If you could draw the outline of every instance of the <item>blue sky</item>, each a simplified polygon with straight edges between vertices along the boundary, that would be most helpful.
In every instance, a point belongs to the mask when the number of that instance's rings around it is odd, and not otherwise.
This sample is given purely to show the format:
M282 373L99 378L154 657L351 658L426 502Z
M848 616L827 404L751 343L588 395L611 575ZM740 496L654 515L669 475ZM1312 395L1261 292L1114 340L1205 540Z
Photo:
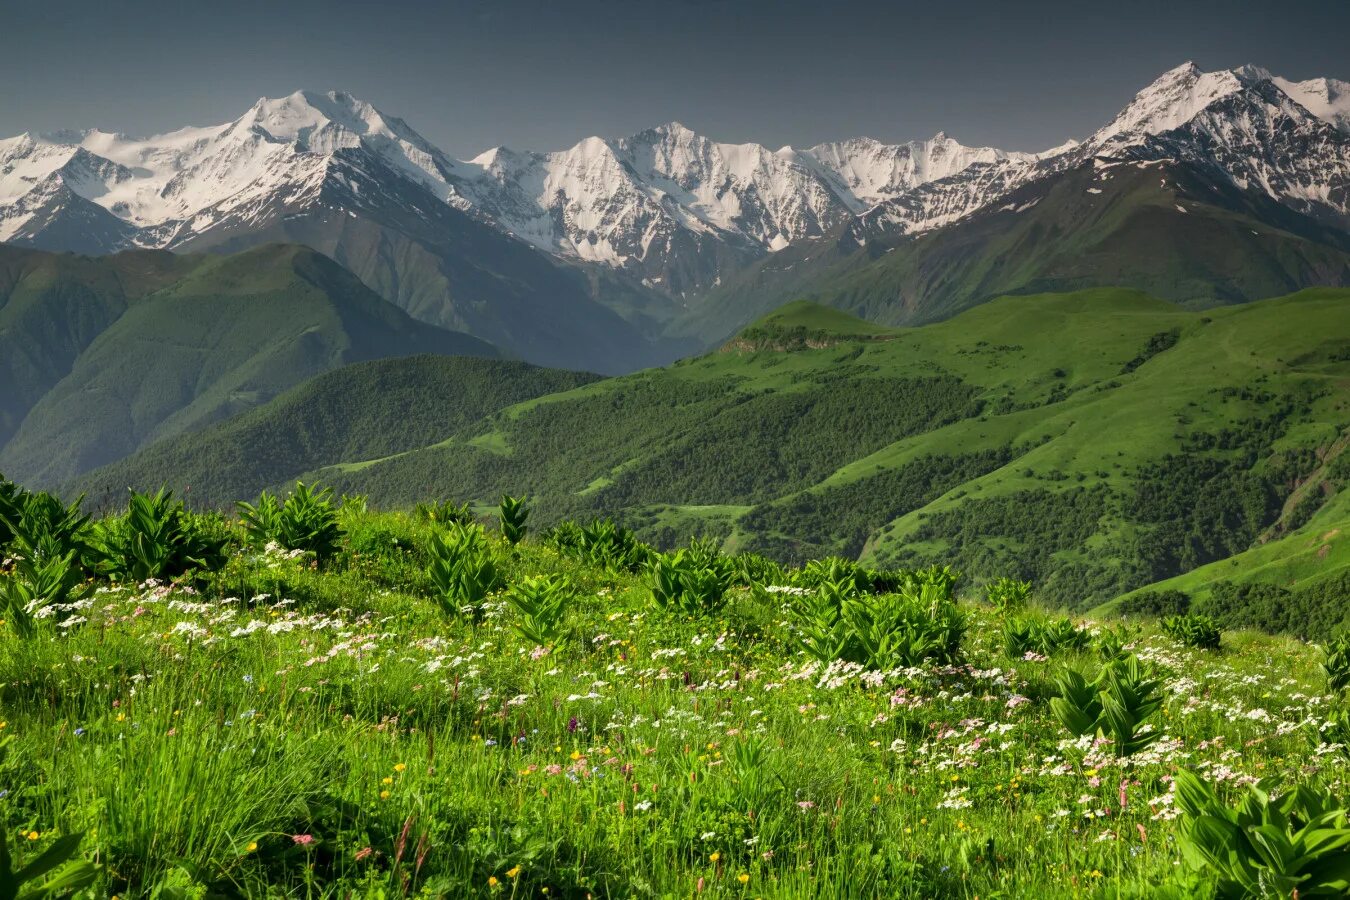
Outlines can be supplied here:
M1249 2L998 0L800 3L795 0L601 0L571 3L518 0L360 3L341 0L174 2L155 0L11 0L0 15L0 135L88 126L142 134L189 124L211 124L236 118L259 96L281 96L300 88L346 90L401 118L452 154L465 157L500 143L520 149L559 149L589 134L620 135L674 119L717 139L800 146L862 134L886 140L924 138L941 129L966 143L1033 151L1091 132L1157 74L1190 58L1206 69L1254 63L1296 80L1322 75L1350 80L1350 1Z

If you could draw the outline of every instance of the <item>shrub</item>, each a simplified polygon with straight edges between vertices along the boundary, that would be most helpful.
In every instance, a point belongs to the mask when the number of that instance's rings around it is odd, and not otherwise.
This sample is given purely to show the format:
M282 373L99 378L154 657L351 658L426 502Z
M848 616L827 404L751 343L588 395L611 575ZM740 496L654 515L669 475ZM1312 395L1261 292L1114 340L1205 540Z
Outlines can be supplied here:
M571 521L560 522L545 535L545 540L566 555L605 568L618 571L638 572L651 560L655 553L651 548L637 539L633 532L607 519L597 519L583 527Z
M474 519L469 502L465 502L457 506L448 501L418 502L414 508L414 514L417 519L425 522L444 525L455 524L471 524Z
M880 670L914 666L929 660L948 664L958 659L966 625L964 617L942 588L931 584L909 588L905 593L874 595L860 592L851 579L825 583L796 601L792 609L795 625L791 640L802 651L824 665L842 659Z
M1057 696L1050 700L1051 710L1062 726L1076 736L1103 735L1111 739L1117 756L1126 757L1145 749L1160 737L1160 733L1149 726L1147 720L1162 706L1163 698L1159 691L1160 681L1153 672L1135 657L1131 656L1106 665L1093 682L1088 682L1080 672L1067 668L1056 675Z
M1103 628L1096 637L1094 643L1098 655L1101 660L1108 663L1123 658L1128 655L1127 645L1135 638L1122 624L1110 629Z
M1277 785L1269 780L1248 787L1234 808L1222 802L1211 785L1192 772L1183 770L1175 778L1177 806L1181 813L1178 842L1188 865L1211 879L1218 897L1345 897L1350 891L1350 827L1346 807L1320 784L1301 784L1276 796Z
M50 607L52 612L69 611L95 591L94 583L84 583L84 576L72 550L64 556L47 555L39 558L20 557L16 561L14 575L0 578L0 607L15 634L22 638L31 637L36 631L37 619L47 614L44 610Z
M89 542L89 517L80 512L83 496L67 506L57 496L44 492L28 492L18 491L11 498L8 510L0 510L10 536L10 552L37 562L52 557L62 558L73 554L78 560L86 564L91 554Z
M901 594L863 595L844 601L841 614L848 627L850 640L846 657L877 670L916 666L930 660L940 664L953 662L959 657L961 640L965 629L964 617L939 585L927 584L920 588Z
M1172 616L1162 620L1161 625L1163 632L1183 645L1199 649L1217 649L1220 644L1222 631L1217 622L1211 617L1206 615L1189 614L1178 616Z

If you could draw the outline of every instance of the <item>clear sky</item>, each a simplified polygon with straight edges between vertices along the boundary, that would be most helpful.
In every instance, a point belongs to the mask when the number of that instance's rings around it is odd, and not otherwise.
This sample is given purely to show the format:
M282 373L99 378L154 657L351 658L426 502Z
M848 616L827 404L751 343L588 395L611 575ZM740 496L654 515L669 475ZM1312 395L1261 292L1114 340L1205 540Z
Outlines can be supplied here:
M863 134L885 140L923 139L941 130L966 143L1034 151L1092 132L1156 75L1190 58L1208 70L1251 62L1297 80L1323 75L1350 81L1350 0L1114 0L946 0L873 2L772 0L424 0L420 2L328 0L218 0L212 3L157 0L0 0L0 137L27 131L96 127L136 134L230 121L260 96L282 96L300 88L348 91L407 122L453 155L463 157L500 144L522 149L561 149L588 135L625 135L672 119L719 140L798 146Z

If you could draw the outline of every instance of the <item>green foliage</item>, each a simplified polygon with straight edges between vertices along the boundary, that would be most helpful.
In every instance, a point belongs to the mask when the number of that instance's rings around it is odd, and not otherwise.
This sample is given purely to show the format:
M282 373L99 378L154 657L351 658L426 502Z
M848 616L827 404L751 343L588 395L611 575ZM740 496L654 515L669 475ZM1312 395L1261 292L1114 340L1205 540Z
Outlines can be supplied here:
M7 480L0 473L0 550L6 548L13 538L14 534L10 523L18 518L20 513L23 491L19 486L12 482Z
M1323 648L1324 657L1321 664L1321 668L1326 677L1328 692L1332 694L1343 693L1350 685L1350 635L1343 635L1334 636Z
M862 592L855 581L847 577L824 582L796 599L791 608L794 619L791 641L799 649L822 665L844 660L882 671L918 665L926 661L942 664L956 662L967 623L945 587L935 583L911 584L901 593L873 594Z
M477 525L451 525L447 530L433 532L428 549L431 561L427 572L433 588L433 596L444 614L480 623L484 614L484 603L488 596L502 587L505 582L488 546L482 528Z
M1219 648L1222 632L1217 622L1210 616L1197 614L1166 617L1161 622L1161 628L1167 635L1185 646L1201 649L1213 650Z
M1028 581L1022 581L1005 577L988 582L986 586L986 599L995 610L1003 616L1022 612L1027 606L1030 598L1032 584Z
M1127 645L1134 641L1134 635L1122 624L1109 628L1102 628L1095 637L1094 644L1098 657L1106 664L1128 656Z
M1149 726L1148 719L1162 707L1163 699L1159 690L1161 682L1153 671L1135 657L1131 656L1106 664L1093 682L1088 682L1080 672L1066 667L1056 675L1057 696L1050 701L1052 712L1065 729L1078 736L1100 734L1110 738L1117 756L1126 757L1145 749L1157 740L1161 733Z
M942 664L954 662L960 654L960 642L965 630L965 619L946 593L938 586L930 584L903 594L862 595L846 600L842 606L842 619L846 623L850 639L844 656L871 668L885 670L915 666L930 661Z
M203 522L185 510L181 502L174 501L171 492L161 491L153 495L132 492L125 517L103 522L96 531L96 540L101 558L99 567L116 581L144 582L151 579L172 578L194 569L218 569L223 563L227 537L223 534L209 534Z
M1191 599L1186 593L1173 589L1157 591L1142 591L1124 598L1117 606L1117 611L1122 615L1135 615L1159 618L1167 616L1184 615L1190 611Z
M527 527L526 523L530 515L530 510L526 505L525 499L502 495L499 506L499 520L502 533L507 542L513 545L520 543L524 538Z
M1195 606L1197 611L1211 616L1227 629L1256 628L1270 632L1288 632L1304 638L1316 638L1332 633L1350 624L1345 598L1350 595L1350 570L1341 572L1294 588L1262 581L1237 582L1221 579L1212 583L1210 597Z
M1052 619L1033 618L1005 619L1003 630L1004 651L1009 657L1020 658L1029 653L1051 656L1061 652L1080 652L1087 648L1091 640L1089 632L1076 626L1072 620L1066 618Z
M84 835L78 833L66 835L54 841L40 854L22 866L15 868L6 833L0 830L0 900L63 900L90 886L98 878L98 870L93 864L78 857L79 847Z
M561 634L561 626L568 607L574 601L576 591L570 579L564 575L547 575L526 578L512 586L506 595L506 601L517 617L511 624L516 632L528 641L540 647L549 647L556 644Z
M1190 866L1212 880L1218 898L1345 897L1350 891L1350 827L1345 806L1321 785L1303 783L1277 794L1278 785L1269 780L1247 788L1234 808L1221 801L1213 787L1192 771L1179 771L1175 784L1177 806L1182 812L1179 833L1181 851Z
M53 608L45 614L68 612L92 594L97 586L93 582L85 583L84 574L72 549L64 557L49 554L37 557L20 557L16 560L14 575L0 577L0 607L15 634L22 638L32 637L36 633L37 621L47 607Z
M645 567L655 554L651 548L639 541L632 532L609 519L597 519L583 526L568 520L559 523L545 535L545 540L564 554L610 570L635 572Z
M1180 337L1180 330L1175 328L1167 331L1157 333L1151 337L1141 352L1122 367L1120 375L1128 374L1134 371L1158 354L1170 349L1176 345Z
M82 496L67 506L58 496L45 492L21 492L13 500L14 511L7 514L4 520L11 534L10 552L37 562L53 557L64 557L72 555L84 561L90 554L89 537L89 517L81 512Z
M727 567L700 557L697 551L679 550L672 554L661 554L651 562L649 575L652 601L661 609L688 615L703 615L718 612L725 604L725 595L731 580Z
M297 481L295 489L282 504L271 494L264 491L255 505L239 501L238 506L245 531L251 543L261 547L273 542L285 549L313 553L321 563L337 554L343 534L338 515L331 502L331 488L315 489Z
M414 516L424 522L444 525L457 524L464 525L472 523L474 519L470 503L466 501L459 505L455 505L451 500L443 501L419 502L414 506Z

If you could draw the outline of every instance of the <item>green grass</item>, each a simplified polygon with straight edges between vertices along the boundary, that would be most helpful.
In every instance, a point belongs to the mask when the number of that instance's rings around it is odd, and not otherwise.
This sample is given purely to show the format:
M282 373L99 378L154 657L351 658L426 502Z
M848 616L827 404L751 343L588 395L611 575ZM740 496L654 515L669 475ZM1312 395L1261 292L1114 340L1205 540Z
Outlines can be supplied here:
M846 665L823 670L793 644L787 594L734 589L724 610L690 617L657 609L644 578L590 567L532 539L514 550L493 536L487 544L512 586L535 574L564 574L576 587L557 644L544 653L515 632L516 612L495 600L479 625L441 616L424 573L432 527L403 513L346 513L343 549L325 568L234 545L222 570L187 579L196 586L104 586L87 607L49 618L36 639L0 641L0 825L20 839L19 864L64 834L83 832L82 855L100 867L93 895L281 896L870 898L1199 896L1179 855L1171 778L1181 766L1202 772L1231 798L1243 780L1274 777L1289 785L1316 776L1344 795L1350 758L1336 750L1312 755L1311 730L1331 712L1314 649L1291 639L1229 631L1219 652L1182 649L1146 622L1126 637L1132 652L1159 668L1167 701L1155 718L1163 740L1128 760L1063 731L1049 708L1054 676L1065 666L1097 670L1094 647L1044 658L1009 658L1002 648L999 617L964 590L960 608L968 618L960 664L876 672ZM710 516L738 511L698 508L687 513ZM87 621L59 626L72 613Z

